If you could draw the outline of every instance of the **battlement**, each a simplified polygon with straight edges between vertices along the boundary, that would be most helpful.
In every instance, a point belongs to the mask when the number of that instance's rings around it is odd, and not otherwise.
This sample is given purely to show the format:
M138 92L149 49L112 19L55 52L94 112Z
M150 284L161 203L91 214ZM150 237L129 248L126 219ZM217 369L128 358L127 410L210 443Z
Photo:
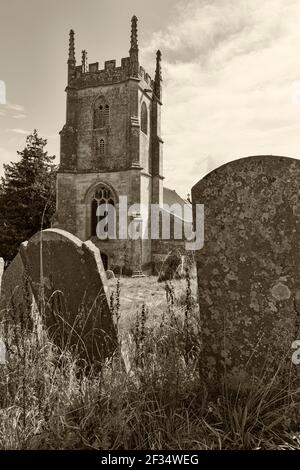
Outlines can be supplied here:
M161 99L161 71L160 67L161 53L157 51L155 77L153 81L151 77L139 63L139 54L137 32L137 19L134 15L131 22L131 39L130 44L129 57L125 57L121 59L121 64L117 66L115 59L104 61L104 68L99 69L99 62L88 63L86 50L82 51L81 65L76 65L75 48L74 31L70 30L69 45L68 70L68 87L77 89L111 84L123 82L130 79L134 79L140 81L143 88L149 88L153 90L159 100Z
M83 64L75 67L74 74L69 83L71 87L79 88L91 86L112 84L124 81L132 77L132 73L130 57L121 58L121 65L116 67L116 60L108 60L104 62L104 68L99 69L99 62L90 63L86 66ZM144 81L147 86L153 89L154 87L154 83L151 77L142 66L139 65L138 76L134 78Z

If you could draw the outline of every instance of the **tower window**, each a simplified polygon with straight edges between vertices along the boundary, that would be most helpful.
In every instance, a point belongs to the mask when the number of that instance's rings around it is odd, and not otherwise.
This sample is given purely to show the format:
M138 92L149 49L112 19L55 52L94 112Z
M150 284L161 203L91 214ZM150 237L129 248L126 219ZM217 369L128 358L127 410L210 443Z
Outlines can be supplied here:
M143 133L147 134L148 132L148 114L147 107L145 103L145 102L142 103L141 112L141 129Z
M97 128L102 128L108 125L109 123L109 113L110 109L108 104L99 103L98 99L95 104L94 113L94 123L93 127L96 129Z
M97 228L97 223L107 216L108 212L104 211L104 215L99 217L97 215L97 210L99 205L110 205L115 206L115 201L114 196L111 190L106 186L102 185L97 187L94 193L91 203L91 235L94 236L98 233L96 232ZM104 232L108 230L107 226L104 228Z

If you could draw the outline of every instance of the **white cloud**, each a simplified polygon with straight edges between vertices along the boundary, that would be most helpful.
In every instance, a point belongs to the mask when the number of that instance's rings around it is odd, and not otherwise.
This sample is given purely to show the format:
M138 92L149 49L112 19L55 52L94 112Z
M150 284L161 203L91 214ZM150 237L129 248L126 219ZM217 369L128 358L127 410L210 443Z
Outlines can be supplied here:
M22 113L14 115L13 114L13 118L16 119L22 119L26 118L26 115L24 114L20 114Z
M24 107L22 105L18 104L7 103L6 107L8 110L19 111L17 112L22 112L24 111Z
M26 135L30 134L30 131L24 130L25 129L15 128L8 128L4 131L9 132L15 133L17 134Z
M292 85L300 79L300 57L299 53L300 35L300 2L296 0L224 0L199 0L190 2L183 2L176 13L176 20L164 31L157 32L144 50L143 60L148 69L153 62L153 51L161 48L163 56L163 104L162 113L166 183L177 188L184 195L206 172L223 163L242 156L257 154L279 154L295 157L300 156L300 103L296 102Z
M5 116L16 119L22 119L26 117L26 115L24 112L24 108L22 105L16 104L7 103L5 106L1 107L0 114L0 116Z
M4 81L2 80L0 80L0 103L1 105L6 104L6 85Z

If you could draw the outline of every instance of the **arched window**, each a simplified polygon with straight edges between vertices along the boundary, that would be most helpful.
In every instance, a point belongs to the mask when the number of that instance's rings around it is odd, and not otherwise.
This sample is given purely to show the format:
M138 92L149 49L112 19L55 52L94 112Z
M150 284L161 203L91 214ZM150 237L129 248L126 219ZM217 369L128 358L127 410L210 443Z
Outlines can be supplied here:
M98 100L95 102L94 113L94 123L93 125L94 129L101 128L105 127L105 126L109 125L109 106L108 104L104 104L102 100Z
M115 206L115 199L111 189L104 185L101 185L96 188L92 198L91 205L91 235L94 236L98 233L96 232L97 228L97 224L108 215L108 211L104 211L104 215L100 216L97 216L97 212L98 206L103 205L109 206L107 205ZM106 224L103 230L107 232L108 228Z
M148 132L148 114L147 107L145 103L146 102L143 102L141 108L141 129L143 133L147 134Z

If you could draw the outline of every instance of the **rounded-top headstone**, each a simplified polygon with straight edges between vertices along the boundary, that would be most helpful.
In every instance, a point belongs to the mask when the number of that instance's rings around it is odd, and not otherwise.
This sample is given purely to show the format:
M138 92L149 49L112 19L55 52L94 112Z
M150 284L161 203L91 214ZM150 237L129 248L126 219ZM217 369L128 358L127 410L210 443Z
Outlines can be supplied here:
M291 374L297 375L296 366L292 364L292 343L300 337L300 161L292 158L269 156L256 156L241 159L228 163L211 172L192 188L193 204L204 204L204 228L205 234L204 247L196 253L198 286L203 346L201 361L203 375L208 386L216 390L224 381L229 388L247 387L256 380L266 382L277 374L282 378Z
M117 334L109 307L107 281L99 250L91 241L82 242L76 237L66 231L58 229L48 229L34 235L29 241L21 245L20 252L38 307L43 316L50 335L60 348L70 348L78 353L81 358L94 365L100 364L114 352L117 344Z

